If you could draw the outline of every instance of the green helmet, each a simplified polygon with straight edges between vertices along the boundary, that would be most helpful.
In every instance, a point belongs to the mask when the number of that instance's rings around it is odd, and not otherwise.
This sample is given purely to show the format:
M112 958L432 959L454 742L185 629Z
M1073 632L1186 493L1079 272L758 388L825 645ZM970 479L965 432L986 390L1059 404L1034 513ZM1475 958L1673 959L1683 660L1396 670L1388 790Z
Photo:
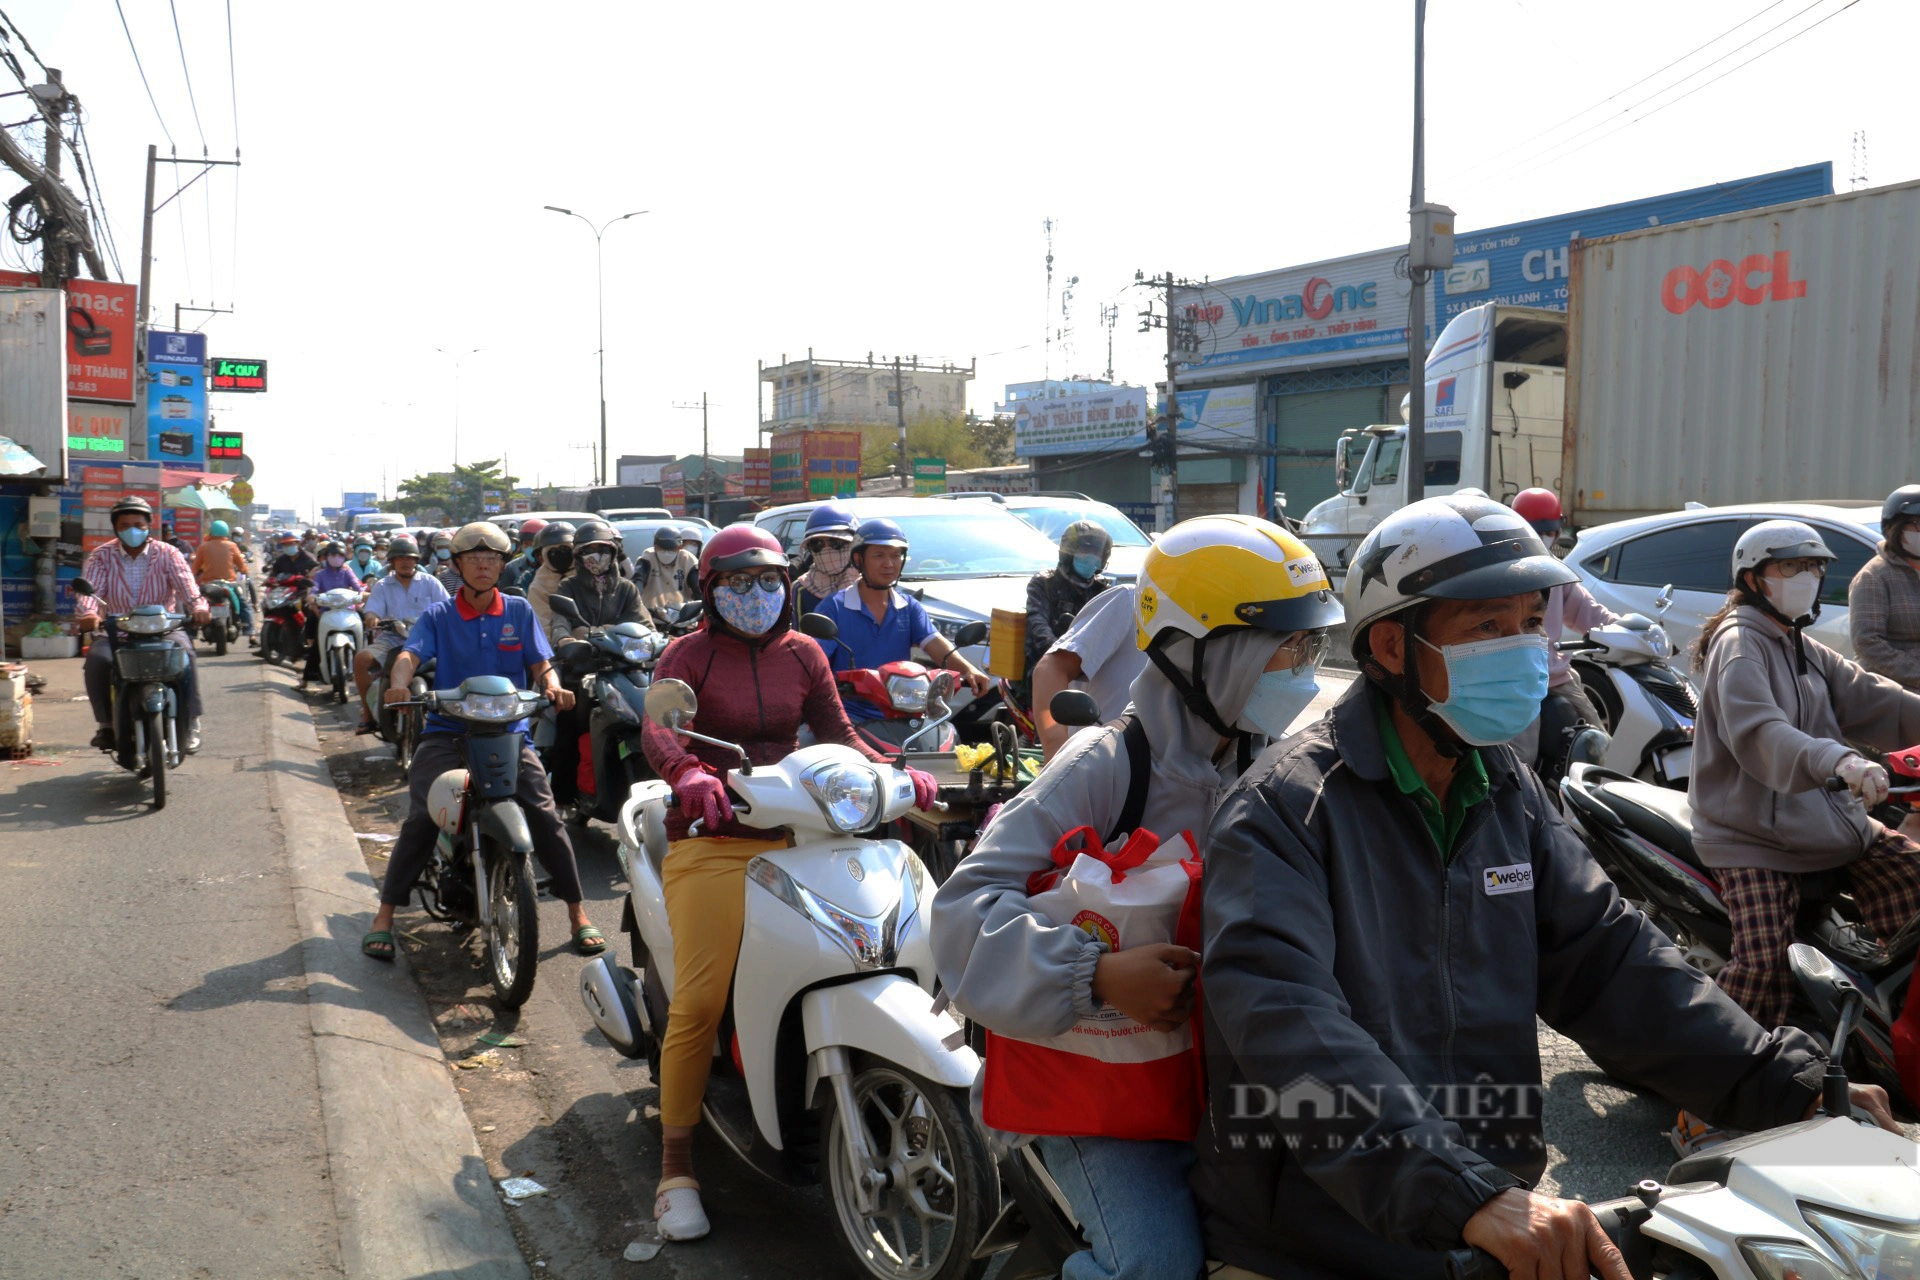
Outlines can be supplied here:
M230 536L231 531L229 526L225 521L217 519L211 522L209 532L212 537L221 538L226 538Z

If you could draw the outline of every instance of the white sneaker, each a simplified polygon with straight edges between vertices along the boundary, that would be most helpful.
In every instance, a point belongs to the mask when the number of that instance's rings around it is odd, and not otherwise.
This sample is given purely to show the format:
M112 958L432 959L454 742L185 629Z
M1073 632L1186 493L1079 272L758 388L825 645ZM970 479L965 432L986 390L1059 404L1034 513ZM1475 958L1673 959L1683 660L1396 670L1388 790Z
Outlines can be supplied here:
M676 1178L662 1182L657 1191L655 1206L656 1226L661 1239L672 1241L688 1241L704 1237L710 1232L710 1225L703 1207L697 1182L690 1178Z
M185 742L182 748L183 753L188 755L197 754L201 746L201 734L199 718L194 718L188 723Z

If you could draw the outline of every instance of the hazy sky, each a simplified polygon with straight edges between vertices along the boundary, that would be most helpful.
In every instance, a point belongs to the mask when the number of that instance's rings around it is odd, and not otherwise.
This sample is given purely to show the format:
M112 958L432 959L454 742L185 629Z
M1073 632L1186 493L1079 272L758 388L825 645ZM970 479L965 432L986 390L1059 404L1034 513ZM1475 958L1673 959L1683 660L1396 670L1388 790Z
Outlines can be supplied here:
M980 358L971 405L987 411L1005 383L1043 376L1045 331L1061 324L1058 287L1075 275L1072 351L1053 350L1051 373L1099 373L1107 364L1101 305L1121 307L1114 362L1124 380L1154 380L1159 338L1137 335L1135 268L1217 278L1380 247L1404 239L1410 156L1411 0L1274 0L1243 4L711 4L232 0L241 174L220 170L161 214L155 228L154 303L234 306L205 324L215 354L269 358L273 390L264 397L223 397L222 426L245 430L262 501L307 507L446 463L453 454L454 363L434 348L467 349L458 399L462 459L501 455L526 479L585 481L596 427L593 237L549 203L603 218L649 208L606 234L608 395L612 452L697 452L699 414L674 407L711 393L716 453L755 444L755 361L791 356ZM1920 176L1912 87L1920 8L1904 0L1431 0L1428 24L1428 195L1457 209L1464 230L1825 160L1847 187L1853 131L1865 128L1875 185ZM80 99L126 279L137 277L144 146L166 143L110 0L0 0L3 9ZM166 127L182 155L234 153L225 0L176 0L198 128L166 0L121 0ZM1047 313L1042 220L1054 218L1055 303Z

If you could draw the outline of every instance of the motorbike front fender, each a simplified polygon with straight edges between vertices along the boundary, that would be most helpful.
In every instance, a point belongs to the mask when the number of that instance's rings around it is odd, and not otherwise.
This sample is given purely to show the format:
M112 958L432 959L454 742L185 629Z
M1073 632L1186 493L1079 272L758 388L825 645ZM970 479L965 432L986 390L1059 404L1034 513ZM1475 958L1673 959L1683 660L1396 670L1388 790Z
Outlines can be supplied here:
M516 800L499 800L481 807L475 819L481 831L494 839L514 853L527 854L533 851L533 842L524 812Z
M143 713L150 713L165 710L167 704L166 689L163 684L148 683L136 686L131 703L138 706Z
M981 1068L979 1056L963 1043L952 1049L947 1044L962 1028L954 1019L933 1012L934 997L902 974L882 973L858 981L809 990L802 998L801 1009L807 1052L838 1046L890 1062L938 1085L970 1089Z

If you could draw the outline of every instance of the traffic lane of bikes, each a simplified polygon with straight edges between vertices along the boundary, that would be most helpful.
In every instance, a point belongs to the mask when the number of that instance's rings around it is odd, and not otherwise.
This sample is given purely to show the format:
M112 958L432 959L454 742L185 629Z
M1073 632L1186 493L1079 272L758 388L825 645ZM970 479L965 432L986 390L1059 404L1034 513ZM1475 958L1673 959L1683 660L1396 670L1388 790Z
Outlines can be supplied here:
M431 920L416 907L398 915L398 938L425 994L461 1098L494 1177L531 1176L549 1191L510 1210L509 1219L529 1260L547 1262L541 1273L590 1280L633 1275L622 1252L651 1225L653 1188L659 1165L657 1094L645 1064L612 1053L584 1011L578 992L582 960L568 944L564 907L542 895L538 976L530 1000L515 1014L498 1011L475 933ZM674 1274L686 1276L790 1276L805 1280L850 1280L860 1274L850 1263L823 1193L773 1185L745 1167L702 1129L695 1156L717 1232L697 1245L667 1247ZM405 783L390 745L352 733L357 706L330 706L330 690L315 689L309 699L319 736L354 831L364 836L392 836L406 813ZM627 939L619 930L625 885L608 827L571 827L588 910L623 961L629 960ZM363 839L360 844L374 878L384 876L390 841Z

